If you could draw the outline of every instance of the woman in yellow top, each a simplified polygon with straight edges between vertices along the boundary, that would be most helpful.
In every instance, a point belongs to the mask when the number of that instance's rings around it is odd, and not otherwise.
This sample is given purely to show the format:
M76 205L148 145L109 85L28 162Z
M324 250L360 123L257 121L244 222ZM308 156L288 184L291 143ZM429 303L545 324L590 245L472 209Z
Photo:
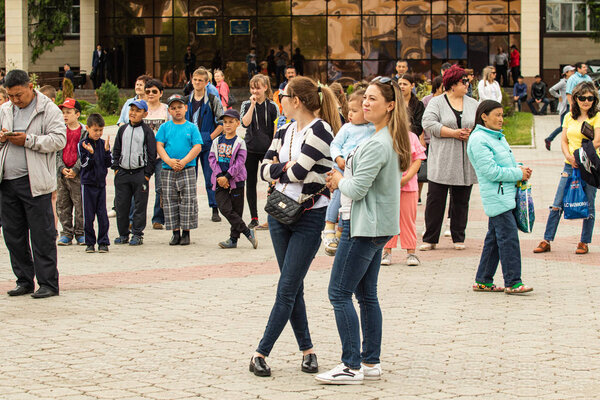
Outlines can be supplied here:
M566 159L565 164L547 222L543 241L534 249L534 253L550 252L550 242L554 239L562 212L563 199L567 184L568 177L572 174L573 168L578 168L577 163L573 155L574 151L582 147L582 141L585 137L581 132L581 127L584 121L590 124L594 129L595 136L594 146L597 150L600 146L600 114L598 110L599 97L595 87L591 82L582 82L575 87L572 94L574 100L571 112L565 115L563 125L561 147ZM589 203L589 217L583 220L582 232L580 242L577 247L576 254L588 254L588 245L591 241L593 232L595 218L594 214L595 206L596 188L586 184L584 189Z

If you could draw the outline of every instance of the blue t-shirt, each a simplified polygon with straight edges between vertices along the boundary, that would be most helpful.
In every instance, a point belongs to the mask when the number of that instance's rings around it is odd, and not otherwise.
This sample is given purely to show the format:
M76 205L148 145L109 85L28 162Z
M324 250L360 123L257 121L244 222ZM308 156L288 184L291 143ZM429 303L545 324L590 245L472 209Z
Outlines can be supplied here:
M226 139L225 135L220 135L217 148L218 154L218 162L222 172L225 173L227 172L229 168L232 155L233 154L234 146L237 136L230 139Z
M194 145L203 144L201 136L197 126L189 121L186 121L182 124L176 124L172 121L167 121L161 125L156 135L156 141L163 143L166 151L170 158L181 160L188 154ZM195 158L184 167L196 166L196 160ZM164 162L163 163L163 169L173 169Z

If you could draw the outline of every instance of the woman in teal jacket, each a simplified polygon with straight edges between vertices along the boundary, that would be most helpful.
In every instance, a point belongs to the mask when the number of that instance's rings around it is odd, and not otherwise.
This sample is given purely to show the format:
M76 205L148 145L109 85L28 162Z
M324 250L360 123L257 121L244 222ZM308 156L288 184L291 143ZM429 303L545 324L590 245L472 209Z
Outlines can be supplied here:
M474 291L498 292L503 291L510 295L529 292L534 290L521 282L521 260L518 230L513 212L516 207L516 185L518 181L530 179L532 169L522 166L518 166L502 131L503 117L502 104L492 100L485 100L479 106L476 113L476 127L468 140L467 153L477 175L484 210L489 219L488 229L476 277L476 282L473 286ZM499 287L493 284L493 278L500 261L506 288Z

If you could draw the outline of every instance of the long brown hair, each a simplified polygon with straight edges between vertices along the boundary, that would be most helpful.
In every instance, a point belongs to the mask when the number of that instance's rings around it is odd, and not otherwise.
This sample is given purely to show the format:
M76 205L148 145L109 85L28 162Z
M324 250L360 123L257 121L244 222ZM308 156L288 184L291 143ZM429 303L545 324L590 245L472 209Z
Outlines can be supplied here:
M293 97L298 97L301 103L311 112L319 111L318 116L329 124L333 131L334 135L338 132L341 127L340 115L338 111L336 98L331 89L325 86L320 86L313 80L307 77L300 76L290 79L286 87L288 94Z
M409 128L408 115L402 94L396 82L392 81L383 83L376 79L369 84L376 86L384 98L388 102L394 102L394 108L388 116L387 126L390 134L393 140L393 147L399 158L400 168L403 172L409 168L411 161L411 146L409 134Z
M577 96L582 95L587 92L594 96L594 100L591 107L587 113L587 118L593 118L598 112L598 104L599 102L598 93L593 83L584 81L579 83L572 91L573 105L571 111L571 115L575 120L581 116L582 112L577 101Z
M249 82L249 87L256 87L260 85L266 86L266 88L265 95L266 99L272 100L273 96L273 93L271 88L270 79L268 76L261 74L257 74L253 76Z
M345 120L349 119L348 118L349 107L346 95L341 84L337 82L335 82L328 86L332 90L338 101L339 105L341 109L341 113Z

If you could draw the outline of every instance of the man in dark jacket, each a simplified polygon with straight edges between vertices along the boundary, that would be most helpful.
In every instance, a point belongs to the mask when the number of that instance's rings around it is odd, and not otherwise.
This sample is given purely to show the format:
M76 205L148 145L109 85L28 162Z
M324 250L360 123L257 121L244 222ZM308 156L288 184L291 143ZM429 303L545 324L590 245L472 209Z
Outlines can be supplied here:
M187 46L187 50L185 56L184 54L185 74L187 80L190 81L193 73L196 67L196 56L192 51L192 50L191 46Z
M550 102L550 101L546 96L547 89L547 85L542 80L540 76L536 74L535 81L531 87L531 98L527 102L531 110L534 115L546 115L546 110ZM538 112L533 105L534 103L539 104L543 103L542 109Z

